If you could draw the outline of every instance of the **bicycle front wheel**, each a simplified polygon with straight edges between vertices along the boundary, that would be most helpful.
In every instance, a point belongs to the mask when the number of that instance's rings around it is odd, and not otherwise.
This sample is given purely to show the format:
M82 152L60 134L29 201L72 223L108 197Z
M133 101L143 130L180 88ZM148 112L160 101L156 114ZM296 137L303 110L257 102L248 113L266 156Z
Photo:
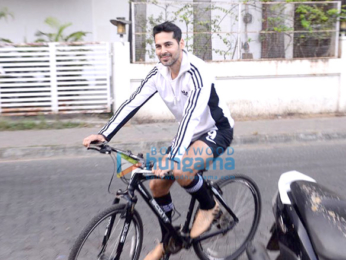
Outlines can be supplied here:
M200 259L215 259L232 260L237 258L245 251L248 241L252 240L259 224L261 211L261 200L259 191L257 185L249 177L241 175L235 175L233 176L224 176L213 185L220 187L222 193L221 195L223 199L239 220L233 228L225 233L220 234L194 244L194 250ZM232 224L233 219L219 201L220 208L222 213L218 220L214 221L211 228L206 234L214 232L221 229L225 229Z
M73 246L68 259L71 260L90 260L88 259L97 260L106 260L115 258L122 230L125 222L126 208L126 204L117 204L103 211L93 218L82 232ZM120 259L128 259L135 260L139 259L142 245L143 235L143 226L142 221L137 211L135 210L130 224L124 246L123 247Z

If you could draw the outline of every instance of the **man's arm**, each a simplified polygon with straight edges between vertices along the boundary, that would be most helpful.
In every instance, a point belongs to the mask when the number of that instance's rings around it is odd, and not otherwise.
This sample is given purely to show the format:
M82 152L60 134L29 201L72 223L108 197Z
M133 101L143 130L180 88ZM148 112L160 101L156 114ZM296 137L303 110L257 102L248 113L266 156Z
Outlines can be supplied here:
M84 139L83 145L88 147L92 141L110 141L116 133L120 130L122 126L128 122L147 101L157 92L156 87L154 83L154 78L158 72L156 66L141 83L141 84L128 100L123 103L114 114L107 124L101 129L97 135L92 135Z

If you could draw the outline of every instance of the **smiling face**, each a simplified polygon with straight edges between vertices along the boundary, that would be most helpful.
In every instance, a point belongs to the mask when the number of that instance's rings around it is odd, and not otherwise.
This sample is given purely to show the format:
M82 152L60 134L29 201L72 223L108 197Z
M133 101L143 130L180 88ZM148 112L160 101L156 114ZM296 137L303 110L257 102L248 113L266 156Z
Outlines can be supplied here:
M181 63L182 55L182 50L184 46L184 42L181 38L179 44L176 39L173 38L174 33L172 32L161 32L155 35L155 42L156 54L158 57L160 61L164 66L171 67L180 61Z

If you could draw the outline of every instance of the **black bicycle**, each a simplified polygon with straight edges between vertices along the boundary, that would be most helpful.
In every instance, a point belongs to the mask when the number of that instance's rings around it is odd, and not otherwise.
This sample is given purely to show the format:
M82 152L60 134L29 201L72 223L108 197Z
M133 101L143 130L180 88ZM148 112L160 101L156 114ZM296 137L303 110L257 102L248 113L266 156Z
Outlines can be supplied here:
M188 249L192 246L200 259L224 259L228 260L235 259L243 253L249 241L253 239L260 219L261 207L260 193L257 186L250 178L243 175L222 176L217 182L206 180L210 190L220 206L220 212L209 230L198 237L193 239L189 236L191 219L195 218L198 208L194 211L196 199L192 198L189 206L184 224L177 226L173 226L168 218L143 184L147 180L160 178L152 173L153 163L145 161L142 154L135 155L130 152L110 147L106 142L90 148L105 154L110 154L114 160L116 154L136 165L131 172L131 178L120 177L127 185L126 191L118 190L112 206L106 209L93 218L78 237L69 256L69 260L100 259L98 260L139 259L143 240L143 225L140 215L135 209L137 199L135 192L139 193L150 208L169 231L163 241L165 253L164 259L169 259L171 254L175 254L182 249ZM124 199L126 203L119 204L120 199ZM164 178L172 178L172 175L168 175Z

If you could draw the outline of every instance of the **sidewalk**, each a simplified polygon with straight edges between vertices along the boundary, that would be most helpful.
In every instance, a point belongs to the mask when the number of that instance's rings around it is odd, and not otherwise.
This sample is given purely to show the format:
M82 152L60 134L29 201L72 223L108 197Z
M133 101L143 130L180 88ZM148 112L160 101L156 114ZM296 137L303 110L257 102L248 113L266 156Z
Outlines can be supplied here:
M290 119L258 120L259 121L240 121L235 123L234 138L232 146L262 143L276 143L301 142L346 139L346 117L328 117L326 118ZM92 128L80 128L52 130L0 131L0 160L5 160L21 158L35 158L59 156L91 155L82 145L83 138L91 134L97 133L101 127L94 127ZM159 148L168 146L175 135L178 127L178 123L157 123L153 124L148 124L136 125L132 124L124 126L112 140L111 144L116 147L127 150L131 150L136 153L149 151L152 146Z

